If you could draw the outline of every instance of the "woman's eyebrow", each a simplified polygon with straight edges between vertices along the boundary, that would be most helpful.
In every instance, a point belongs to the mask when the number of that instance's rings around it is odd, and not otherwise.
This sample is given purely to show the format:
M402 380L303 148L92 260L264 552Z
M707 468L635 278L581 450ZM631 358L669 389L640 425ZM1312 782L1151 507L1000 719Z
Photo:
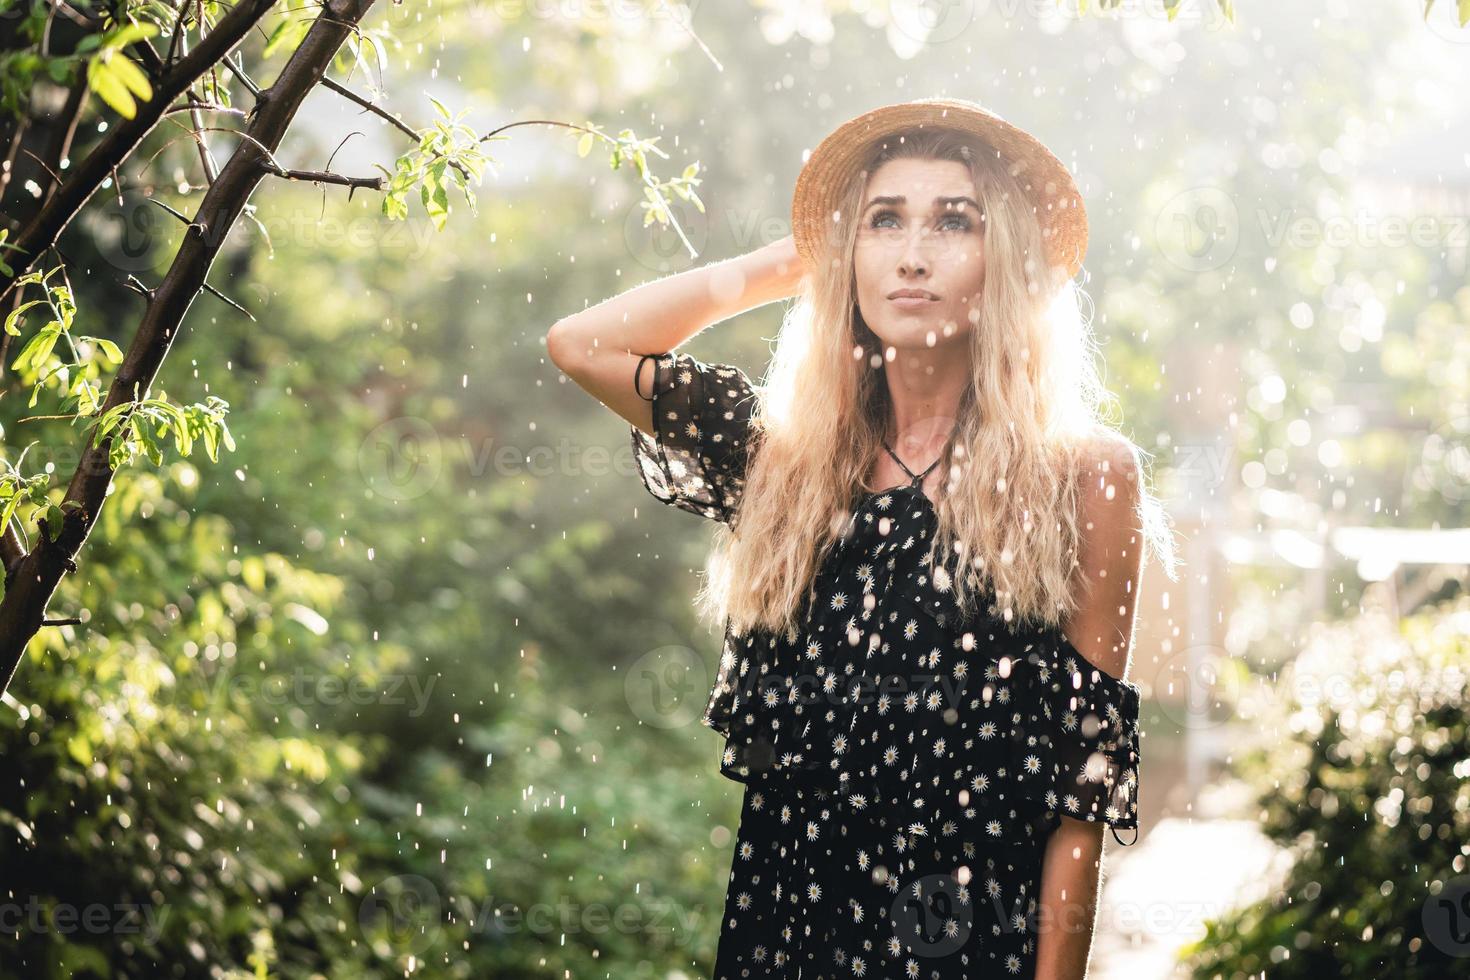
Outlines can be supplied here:
M935 206L944 206L954 204L968 204L978 211L981 207L974 199L968 196L941 196L934 198ZM883 204L892 205L903 205L907 199L904 195L877 196L870 200L863 213L871 210L874 206Z

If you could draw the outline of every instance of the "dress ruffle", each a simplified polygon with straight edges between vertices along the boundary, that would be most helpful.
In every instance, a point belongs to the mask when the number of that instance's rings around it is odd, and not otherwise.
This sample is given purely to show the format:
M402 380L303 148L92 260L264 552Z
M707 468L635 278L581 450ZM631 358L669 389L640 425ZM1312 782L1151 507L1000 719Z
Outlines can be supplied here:
M630 425L631 448L646 490L662 503L726 524L733 524L743 487L756 398L750 378L734 365L704 362L685 352L669 352L645 357L654 361L650 397L655 436ZM640 359L638 374L641 385L649 373Z
M850 552L834 552L835 570L824 577L851 579L853 562L871 567L869 582L875 610L888 610L881 623L860 624L858 638L876 643L832 649L832 637L801 646L763 632L751 640L727 632L719 673L703 721L727 738L720 766L726 777L743 782L775 780L858 801L906 798L937 773L963 765L959 745L974 734L970 716L978 697L1013 706L1007 732L1013 763L1009 779L1038 823L1055 827L1061 815L1109 825L1120 844L1117 830L1138 829L1140 689L1096 669L1056 627L1019 635L988 618L964 623L951 591L937 589L924 558L932 513L925 511L914 537L891 541L865 536L861 506ZM879 736L884 720L897 712L936 711L951 736L918 744ZM916 660L900 664L883 652L883 645L898 639L921 652ZM966 652L959 638L969 629L973 647Z
M1009 735L1015 760L1014 777L1024 795L1048 821L1064 816L1110 825L1119 843L1132 844L1117 837L1117 829L1138 829L1139 745L1140 692L1136 685L1104 673L1092 665L1058 629L1046 631L1012 668L1018 673L1018 697Z

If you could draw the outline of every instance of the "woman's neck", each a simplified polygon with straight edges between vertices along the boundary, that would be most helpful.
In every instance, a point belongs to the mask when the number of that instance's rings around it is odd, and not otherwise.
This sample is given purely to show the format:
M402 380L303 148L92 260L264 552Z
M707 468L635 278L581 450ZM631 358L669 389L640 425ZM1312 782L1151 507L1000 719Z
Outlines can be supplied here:
M895 350L893 360L885 364L884 371L889 413L885 435L887 442L906 462L913 457L933 458L940 453L955 427L963 393L972 378L968 359L944 355L938 349L918 351Z

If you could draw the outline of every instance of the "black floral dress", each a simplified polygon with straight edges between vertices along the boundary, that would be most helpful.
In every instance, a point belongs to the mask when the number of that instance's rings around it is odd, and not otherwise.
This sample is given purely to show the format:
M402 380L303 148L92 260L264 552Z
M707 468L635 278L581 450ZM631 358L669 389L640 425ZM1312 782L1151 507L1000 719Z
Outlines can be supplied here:
M1134 685L1096 670L1057 629L1016 632L993 613L962 622L946 570L931 571L925 552L937 519L917 476L912 483L859 497L846 534L820 569L816 596L798 636L726 632L717 681L701 721L726 737L720 771L746 785L713 978L937 978L1034 976L1043 845L1064 815L1118 829L1137 829L1139 691ZM731 523L743 484L754 391L741 369L673 352L649 356L656 438L631 426L634 454L647 490L664 503L719 521Z

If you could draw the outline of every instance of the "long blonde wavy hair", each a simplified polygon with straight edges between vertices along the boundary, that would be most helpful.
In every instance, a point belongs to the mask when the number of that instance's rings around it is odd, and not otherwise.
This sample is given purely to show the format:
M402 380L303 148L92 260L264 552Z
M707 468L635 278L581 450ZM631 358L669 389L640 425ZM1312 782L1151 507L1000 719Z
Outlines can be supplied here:
M729 623L738 636L758 627L796 637L798 615L814 593L814 578L863 494L883 489L865 485L886 430L890 410L881 342L862 320L857 301L854 254L861 203L868 177L885 161L898 156L960 161L968 166L983 210L985 271L977 321L968 335L973 379L964 391L945 457L948 478L935 505L937 523L928 554L937 585L949 584L965 618L981 603L1009 624L1061 625L1090 584L1073 580L1078 546L1079 471L1083 456L1107 430L1101 409L1108 397L1094 365L1096 352L1075 286L1064 270L1045 265L1041 233L1028 196L1006 160L970 134L926 127L876 145L848 179L824 257L786 313L766 379L755 385L757 395L745 482L734 527L717 530L704 584L695 598L702 612ZM1163 556L1172 578L1176 559L1164 509L1148 488L1140 465L1139 527L1149 551Z

